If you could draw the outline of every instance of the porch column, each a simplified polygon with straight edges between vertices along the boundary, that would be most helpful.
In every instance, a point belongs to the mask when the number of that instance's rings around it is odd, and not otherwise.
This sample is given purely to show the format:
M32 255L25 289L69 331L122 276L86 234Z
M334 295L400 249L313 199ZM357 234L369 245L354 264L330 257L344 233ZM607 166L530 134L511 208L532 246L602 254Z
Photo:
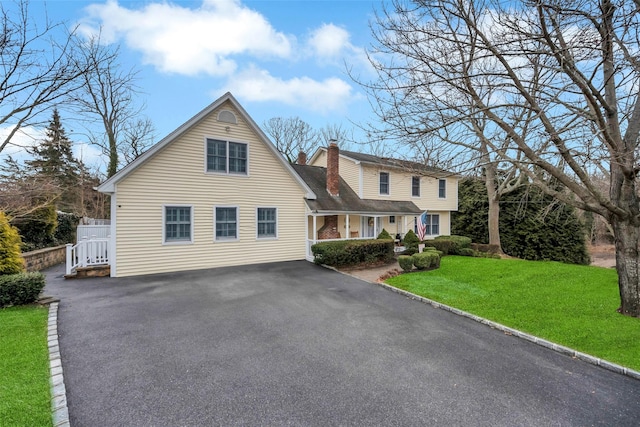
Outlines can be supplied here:
M312 240L315 245L317 238L317 218L315 214L313 216L313 228L312 233L313 231L313 236Z
M346 237L348 239L352 238L351 237L350 228L349 216L350 215L346 214L345 221Z

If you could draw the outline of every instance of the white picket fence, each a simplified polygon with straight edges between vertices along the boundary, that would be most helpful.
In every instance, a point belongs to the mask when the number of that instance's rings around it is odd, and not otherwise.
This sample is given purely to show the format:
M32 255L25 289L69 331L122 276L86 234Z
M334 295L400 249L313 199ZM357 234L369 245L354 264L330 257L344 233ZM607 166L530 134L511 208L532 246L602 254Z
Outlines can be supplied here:
M76 238L76 244L84 240L101 239L106 239L110 234L110 225L78 225L77 229Z
M75 245L69 244L66 245L66 274L69 275L75 272L76 268L103 265L109 265L109 257L110 237L108 234L105 238L83 239Z

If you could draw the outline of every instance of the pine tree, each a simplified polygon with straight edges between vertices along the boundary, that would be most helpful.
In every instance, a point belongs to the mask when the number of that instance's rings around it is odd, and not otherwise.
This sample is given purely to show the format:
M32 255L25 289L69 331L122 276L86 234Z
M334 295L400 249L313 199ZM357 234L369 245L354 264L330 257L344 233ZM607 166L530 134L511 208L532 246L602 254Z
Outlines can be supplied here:
M52 183L57 187L59 195L57 208L64 211L73 211L77 204L78 192L78 185L80 180L81 164L74 158L72 150L72 141L66 136L66 132L61 123L60 116L57 109L54 109L52 119L46 130L46 138L37 146L32 148L30 152L35 158L25 163L32 169L31 173Z

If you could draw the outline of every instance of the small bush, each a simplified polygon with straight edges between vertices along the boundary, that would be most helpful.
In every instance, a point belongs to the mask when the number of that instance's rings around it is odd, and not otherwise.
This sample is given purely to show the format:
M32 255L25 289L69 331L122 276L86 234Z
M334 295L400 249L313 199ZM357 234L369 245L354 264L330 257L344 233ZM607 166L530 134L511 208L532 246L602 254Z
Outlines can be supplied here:
M406 255L400 255L398 258L398 262L401 268L405 271L411 271L413 268L413 260L412 256Z
M405 235L403 241L404 246L408 249L412 248L417 250L420 241L416 234L411 230L409 230Z
M424 252L412 255L413 265L419 270L434 268L438 268L440 264L440 256L436 252L432 251Z
M426 246L423 248L423 252L430 251L436 251L437 249L436 247L432 246Z
M36 301L45 285L45 276L40 273L20 273L0 276L0 308L16 305L20 305L32 303Z
M451 254L454 250L455 243L449 240L432 240L428 242L430 245L443 253L443 255L447 255Z
M471 239L464 236L460 236L452 235L450 236L438 236L430 243L447 254L454 255L459 255L461 249L466 248L470 248L471 244ZM439 247L437 242L441 242L443 241L452 242L447 245L447 250Z
M459 251L459 255L464 256L475 257L479 256L477 255L479 251L476 251L470 248L461 248Z
M389 233L383 227L383 229L378 236L377 239L393 239Z
M402 250L401 255L405 255L410 256L419 252L417 247L413 248L413 247L411 248L406 248L403 252Z
M394 256L394 244L393 240L381 240L374 239L370 240L349 240L325 242L316 243L311 248L314 258L315 264L323 264L337 267L365 263L370 263L382 261L387 262L392 260Z

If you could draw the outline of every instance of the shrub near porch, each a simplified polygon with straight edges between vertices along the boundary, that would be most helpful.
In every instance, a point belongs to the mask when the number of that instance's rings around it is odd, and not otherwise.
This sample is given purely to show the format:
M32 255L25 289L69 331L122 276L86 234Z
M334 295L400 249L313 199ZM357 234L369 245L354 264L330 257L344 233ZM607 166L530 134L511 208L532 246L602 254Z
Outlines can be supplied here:
M394 256L394 241L385 239L375 239L371 240L349 240L322 242L314 244L311 248L314 258L315 264L323 264L338 267L347 266L365 263L386 262L393 260Z

